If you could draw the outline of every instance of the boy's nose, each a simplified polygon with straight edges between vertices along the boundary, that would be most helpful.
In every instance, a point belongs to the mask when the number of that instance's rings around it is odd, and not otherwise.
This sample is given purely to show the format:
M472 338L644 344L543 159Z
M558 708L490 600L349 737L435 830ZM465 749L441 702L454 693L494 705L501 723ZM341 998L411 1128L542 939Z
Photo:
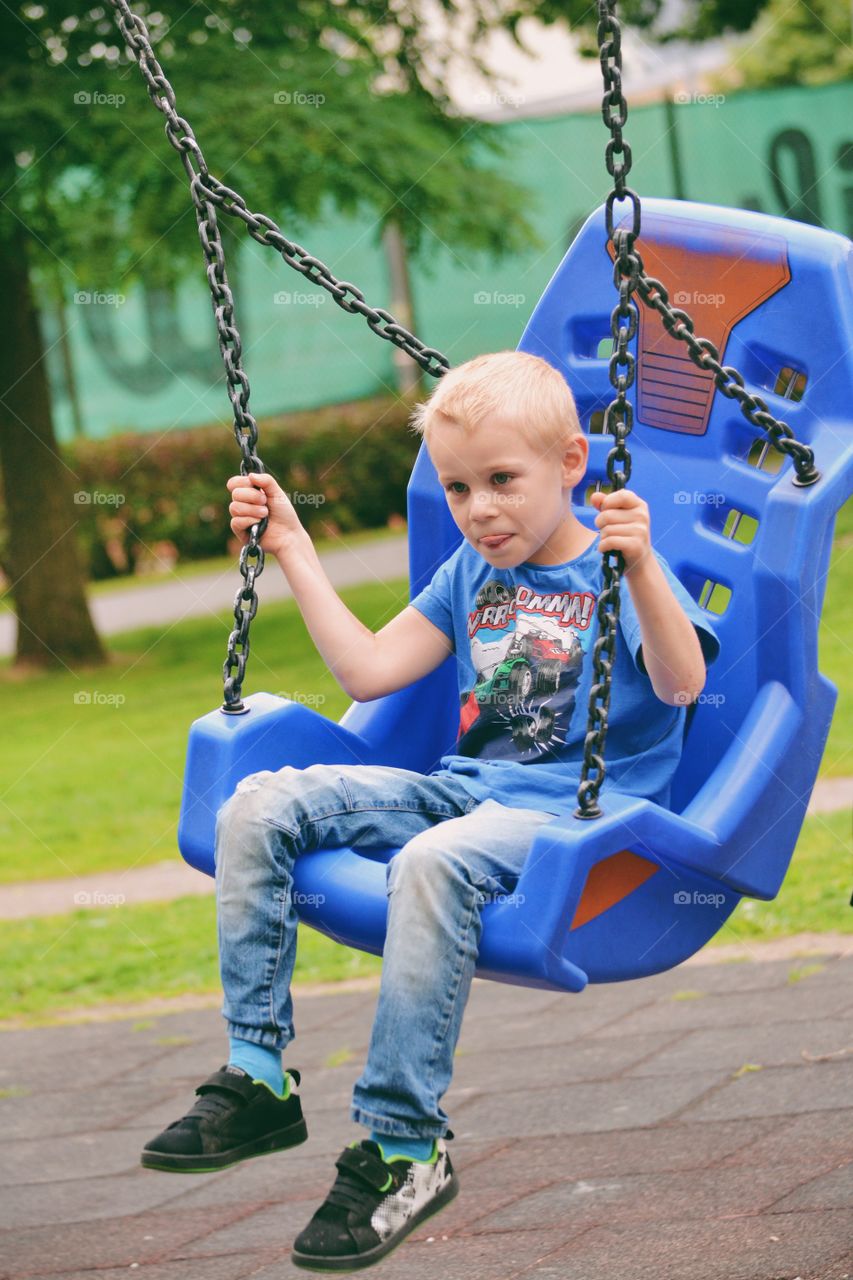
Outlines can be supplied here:
M473 521L488 521L494 518L498 512L497 504L493 500L491 495L486 495L476 496L472 504L471 514Z

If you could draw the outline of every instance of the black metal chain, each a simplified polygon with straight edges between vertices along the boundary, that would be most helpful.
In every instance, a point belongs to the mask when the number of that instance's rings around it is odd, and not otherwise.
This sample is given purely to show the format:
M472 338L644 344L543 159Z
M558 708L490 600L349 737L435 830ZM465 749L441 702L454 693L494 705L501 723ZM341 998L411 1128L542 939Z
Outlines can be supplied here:
M774 418L764 400L746 390L742 375L732 366L722 366L714 343L694 336L693 320L685 311L669 306L668 294L661 282L647 275L634 245L641 232L641 198L625 184L631 168L631 148L621 133L629 115L622 89L621 28L615 14L616 0L598 0L597 36L604 87L602 118L611 135L604 153L607 170L615 183L605 202L606 232L614 251L614 282L620 297L610 319L614 345L608 371L615 396L605 412L604 427L617 441L607 458L607 474L614 491L626 486L631 472L630 455L625 442L633 426L633 410L625 395L635 379L635 360L626 347L637 333L639 316L631 294L638 293L645 305L659 312L666 331L687 345L689 356L700 369L713 371L717 388L729 398L736 398L745 417L768 437L774 446L791 457L795 467L794 484L808 486L819 478L812 449L797 441L787 424ZM576 817L590 820L602 815L597 799L607 771L604 758L624 559L620 552L603 553L603 587L596 606L600 632L593 648L593 673ZM630 226L615 226L614 205L629 202Z
M169 142L179 154L187 174L205 260L220 349L234 415L234 433L241 452L240 474L263 473L266 469L257 452L258 438L257 422L249 410L250 385L242 364L242 343L235 320L233 297L228 281L216 208L245 222L254 239L277 248L288 265L328 291L346 312L363 314L371 330L408 353L430 376L441 377L450 366L445 355L421 342L384 309L370 307L356 286L338 280L326 265L286 237L269 217L250 213L242 197L210 174L190 124L177 113L175 93L154 53L144 21L132 11L126 0L110 0L120 32L140 68L152 101L166 118L165 131ZM240 695L250 649L249 628L259 606L254 584L264 568L264 551L259 544L269 520L263 519L250 527L247 543L241 549L239 567L244 584L236 593L234 605L235 624L230 633L223 670L224 700L221 710L234 715L248 711Z

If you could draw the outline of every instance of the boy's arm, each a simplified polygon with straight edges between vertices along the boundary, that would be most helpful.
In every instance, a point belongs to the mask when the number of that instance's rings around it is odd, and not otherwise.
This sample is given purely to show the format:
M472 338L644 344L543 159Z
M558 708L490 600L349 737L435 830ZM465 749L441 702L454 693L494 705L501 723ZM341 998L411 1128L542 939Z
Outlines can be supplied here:
M356 618L339 597L324 570L309 535L303 530L304 536L276 554L290 585L312 639L328 667L346 693L356 701L365 702L384 696L410 684L434 670L454 649L445 634L416 609L408 606L376 634Z
M651 553L625 574L640 626L642 638L642 660L657 697L668 705L683 706L692 703L702 691L706 678L706 667L700 643L693 623L687 616L672 590L657 559Z
M263 517L268 523L259 543L264 552L274 554L288 580L308 630L320 654L344 691L356 701L370 701L409 685L438 667L454 648L445 634L417 610L408 606L376 634L358 620L340 599L322 566L310 537L300 522L289 498L269 472L229 477L226 486L232 497L229 506L232 530L244 546L251 526Z
M599 511L595 523L601 530L600 551L621 551L625 561L624 580L628 586L641 629L643 662L657 697L668 705L683 706L696 700L705 685L706 669L701 646L694 626L675 596L651 547L648 505L632 490L622 489L608 494L591 494L591 502Z

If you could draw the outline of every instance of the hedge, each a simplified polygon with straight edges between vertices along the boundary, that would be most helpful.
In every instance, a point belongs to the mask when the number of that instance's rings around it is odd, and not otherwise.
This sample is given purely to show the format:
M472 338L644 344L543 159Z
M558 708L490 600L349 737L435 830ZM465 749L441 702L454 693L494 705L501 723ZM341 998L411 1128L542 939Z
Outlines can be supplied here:
M156 435L124 433L99 441L81 439L61 447L74 476L76 530L88 577L98 579L136 571L157 561L168 563L235 553L236 543L230 529L226 480L240 471L240 455L230 423ZM303 524L313 536L396 524L406 517L406 486L420 441L407 426L411 404L396 398L378 398L259 422L259 456L290 496Z

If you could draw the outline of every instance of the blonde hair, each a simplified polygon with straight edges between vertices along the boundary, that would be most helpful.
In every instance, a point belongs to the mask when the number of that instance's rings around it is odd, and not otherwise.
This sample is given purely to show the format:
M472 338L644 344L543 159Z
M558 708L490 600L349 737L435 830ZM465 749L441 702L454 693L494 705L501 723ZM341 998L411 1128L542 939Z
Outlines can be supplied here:
M411 429L429 442L429 432L436 419L448 419L468 431L474 431L490 414L501 412L515 416L520 436L535 447L549 449L582 431L573 396L563 376L541 357L518 351L508 350L476 357L452 369L441 378L428 400L416 405L411 417Z

